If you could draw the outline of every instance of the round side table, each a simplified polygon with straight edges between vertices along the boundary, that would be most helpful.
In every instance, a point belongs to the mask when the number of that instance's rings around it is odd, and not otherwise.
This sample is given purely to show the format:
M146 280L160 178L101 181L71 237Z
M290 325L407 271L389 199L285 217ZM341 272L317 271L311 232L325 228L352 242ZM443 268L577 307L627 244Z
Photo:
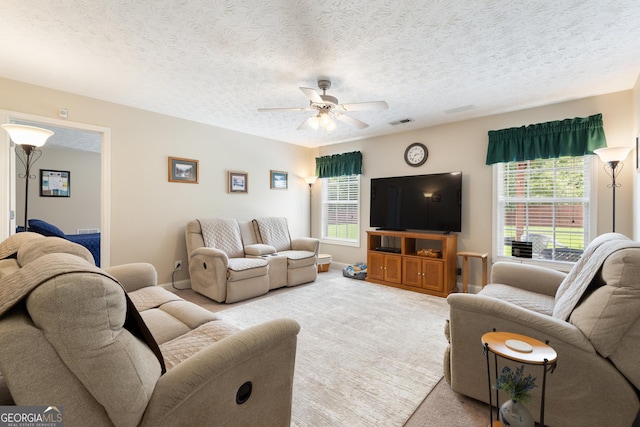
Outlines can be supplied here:
M481 338L486 359L489 391L490 423L490 427L503 426L499 419L499 410L496 414L496 420L493 422L493 408L490 366L490 360L489 353L494 353L494 360L495 378L497 381L498 375L498 356L506 359L531 365L538 365L543 367L543 377L541 393L540 414L540 425L544 427L544 411L547 371L553 372L556 366L557 354L555 350L546 343L524 335L507 332L495 332L485 333ZM495 393L496 407L499 403L498 396L498 390L496 389Z

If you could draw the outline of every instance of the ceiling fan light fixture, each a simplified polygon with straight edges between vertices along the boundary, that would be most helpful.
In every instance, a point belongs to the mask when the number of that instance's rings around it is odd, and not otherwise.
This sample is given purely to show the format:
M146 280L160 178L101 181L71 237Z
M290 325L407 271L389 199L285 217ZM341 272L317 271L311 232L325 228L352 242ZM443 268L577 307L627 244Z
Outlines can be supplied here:
M314 130L316 130L319 128L320 124L320 120L319 115L318 115L311 117L308 123L310 127Z
M320 120L320 124L321 124L323 128L327 129L327 128L333 121L327 112L322 112L319 114Z
M328 132L330 132L336 129L337 127L337 126L334 120L330 118L329 117L329 122L327 126L325 126L325 130Z

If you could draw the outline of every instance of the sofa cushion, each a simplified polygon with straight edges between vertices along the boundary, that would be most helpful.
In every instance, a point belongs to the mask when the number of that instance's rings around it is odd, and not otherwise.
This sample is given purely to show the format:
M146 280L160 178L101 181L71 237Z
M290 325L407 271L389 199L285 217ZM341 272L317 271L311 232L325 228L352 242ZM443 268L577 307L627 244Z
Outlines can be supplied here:
M154 308L158 308L164 304L173 301L179 301L183 299L177 295L161 287L155 286L149 286L129 293L129 297L134 304L137 310L140 312Z
M159 286L150 286L129 293L130 298L153 334L155 341L160 344L170 341L210 321L220 320L216 315L201 307L189 302Z
M36 219L31 219L27 221L29 225L29 230L49 237L58 237L65 238L66 234L61 230L57 227L42 220Z
M554 298L547 295L526 290L507 285L499 284L487 284L479 293L479 295L486 296L509 302L527 309L551 316L554 306Z
M147 325L153 336L153 337L160 347L164 343L174 339L192 330L183 322L161 309L154 308L146 310L140 313L142 318Z
M33 239L23 244L18 252L18 263L23 267L32 262L39 259L45 255L50 254L70 254L81 258L93 265L96 265L92 254L86 247L59 237L48 237L43 239Z
M261 243L272 246L279 252L291 249L291 241L286 218L282 217L269 217L265 218L260 218L253 220L255 227L255 231Z
M41 239L45 237L37 233L27 232L20 232L12 235L0 243L0 259L4 259L8 258L13 257L15 258L17 253L21 246L30 241L34 239Z
M606 284L595 290L576 307L571 315L569 321L580 329L591 342L596 350L605 357L609 357L616 349L620 341L630 328L640 317L640 255L640 248L629 248L617 251L610 255L605 261L602 267L602 277Z
M284 251L280 252L280 255L285 255L288 260L288 264L289 268L298 268L316 264L316 257L314 252L304 251L297 251L291 250L289 251Z
M229 259L228 274L227 281L238 281L268 274L268 262L263 258L234 258Z
M219 249L226 253L229 258L239 258L244 257L244 250L239 226L237 220L233 219L215 218L210 219L201 219L199 220L202 231L204 242L207 247Z
M168 370L211 344L231 335L240 329L237 327L221 320L207 322L195 329L188 332L160 345L161 350L165 360L165 364Z

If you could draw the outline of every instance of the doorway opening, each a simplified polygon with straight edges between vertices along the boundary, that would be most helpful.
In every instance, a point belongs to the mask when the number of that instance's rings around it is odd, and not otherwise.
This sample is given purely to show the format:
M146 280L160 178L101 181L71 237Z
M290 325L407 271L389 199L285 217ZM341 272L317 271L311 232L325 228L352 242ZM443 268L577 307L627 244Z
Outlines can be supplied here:
M109 128L74 122L0 110L0 123L20 124L41 127L51 130L55 133L42 148L43 156L33 168L29 194L29 220L38 219L48 220L68 234L78 235L93 232L98 234L99 248L92 252L97 252L100 266L107 268L110 264L110 162L111 145ZM10 235L15 233L18 227L23 227L25 193L23 178L16 177L20 173L24 173L24 167L16 158L15 148L6 132L0 132L0 162L2 169L3 196L0 201L0 239L4 240ZM61 169L63 173L68 172L69 197L51 197L46 191L42 191L42 175Z

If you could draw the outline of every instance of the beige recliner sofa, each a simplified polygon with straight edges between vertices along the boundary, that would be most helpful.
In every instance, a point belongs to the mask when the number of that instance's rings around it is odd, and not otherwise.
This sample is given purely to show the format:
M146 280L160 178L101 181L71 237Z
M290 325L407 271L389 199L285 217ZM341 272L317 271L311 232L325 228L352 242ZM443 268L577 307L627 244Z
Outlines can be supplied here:
M263 295L270 290L286 286L293 286L314 281L317 276L317 257L320 240L312 238L301 238L291 239L285 218L274 218L249 221L238 221L234 219L213 218L193 220L186 225L185 232L191 286L193 290L218 302L231 303Z
M291 418L291 399L298 325L294 320L278 319L243 330L220 320L213 314L156 285L156 271L149 263L130 264L103 270L92 264L91 254L83 247L56 237L27 238L28 232L17 238L0 243L0 391L1 404L62 406L65 426L104 425L126 426L221 425L289 425Z
M547 375L545 413L545 423L550 426L631 426L640 408L638 397L640 381L640 245L617 233L609 233L595 238L568 274L537 266L500 262L493 265L490 284L477 294L452 294L447 299L450 306L448 333L450 344L445 355L445 376L454 391L488 403L487 366L481 342L482 335L493 330L523 334L544 342L548 341L558 354L557 367L553 373ZM540 368L527 365L525 371L538 378L531 403L526 405L539 422L542 373ZM516 367L521 364L501 360L500 364Z

